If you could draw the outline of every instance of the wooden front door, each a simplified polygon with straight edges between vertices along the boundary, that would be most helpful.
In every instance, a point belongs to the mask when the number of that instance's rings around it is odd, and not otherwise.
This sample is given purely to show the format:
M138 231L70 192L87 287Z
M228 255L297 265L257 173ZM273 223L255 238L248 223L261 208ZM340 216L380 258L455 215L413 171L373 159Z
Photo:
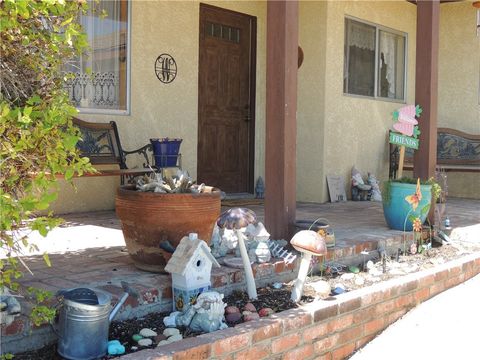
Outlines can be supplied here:
M207 5L200 4L199 72L199 96L198 159L197 166L198 182L217 187L228 193L253 192L254 121L255 99L255 75L254 61L255 57L256 19L247 15Z

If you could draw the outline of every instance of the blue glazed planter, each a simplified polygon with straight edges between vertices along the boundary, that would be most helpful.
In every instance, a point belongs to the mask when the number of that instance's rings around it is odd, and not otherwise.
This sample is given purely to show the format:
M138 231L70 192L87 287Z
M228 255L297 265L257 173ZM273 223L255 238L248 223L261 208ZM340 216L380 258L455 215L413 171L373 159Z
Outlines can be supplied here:
M383 201L384 218L391 229L399 230L412 231L413 225L409 219L405 220L409 215L413 215L415 217L419 217L422 223L425 221L428 214L428 211L421 212L426 205L428 206L425 210L430 209L431 201L431 185L421 185L422 200L419 203L417 209L413 212L411 205L404 199L409 195L413 195L416 190L416 184L396 183L391 181L390 186L390 198L388 203Z

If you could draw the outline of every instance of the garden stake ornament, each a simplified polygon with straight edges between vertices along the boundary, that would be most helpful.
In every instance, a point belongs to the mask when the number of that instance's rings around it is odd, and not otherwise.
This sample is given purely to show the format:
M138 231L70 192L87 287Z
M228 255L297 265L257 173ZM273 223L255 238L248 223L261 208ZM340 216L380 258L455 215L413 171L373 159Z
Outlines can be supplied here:
M327 247L325 242L325 238L316 232L311 230L301 230L291 239L290 243L295 249L303 254L300 265L299 271L291 296L291 300L295 302L299 302L303 293L303 289L308 272L312 257L312 256L324 256L327 252Z
M250 224L256 223L256 215L252 210L245 208L232 208L221 214L217 221L217 227L234 230L238 240L238 245L243 263L244 267L247 286L247 292L250 299L257 299L257 293L252 268L245 244L245 237L241 229L246 227Z

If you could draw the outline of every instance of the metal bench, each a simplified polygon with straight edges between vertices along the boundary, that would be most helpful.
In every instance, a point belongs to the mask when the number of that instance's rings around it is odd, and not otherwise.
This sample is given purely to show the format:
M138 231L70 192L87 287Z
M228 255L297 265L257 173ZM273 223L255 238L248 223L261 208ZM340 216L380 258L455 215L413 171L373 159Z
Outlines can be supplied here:
M441 171L450 172L454 171L459 172L480 172L480 135L469 134L461 131L449 128L437 128L437 169ZM395 178L399 163L399 146L390 143L390 163L389 174L390 178ZM405 170L413 170L413 149L406 148L403 168Z
M83 156L88 157L93 165L118 165L118 169L97 169L97 172L84 174L83 176L121 176L121 184L125 184L125 179L132 179L137 176L150 173L156 169L149 168L152 149L151 143L132 151L127 151L122 148L116 123L113 120L108 123L95 123L73 118L73 123L80 129L82 140L78 142L77 146ZM132 154L143 155L145 162L142 168L136 168L128 169L126 162L126 156Z

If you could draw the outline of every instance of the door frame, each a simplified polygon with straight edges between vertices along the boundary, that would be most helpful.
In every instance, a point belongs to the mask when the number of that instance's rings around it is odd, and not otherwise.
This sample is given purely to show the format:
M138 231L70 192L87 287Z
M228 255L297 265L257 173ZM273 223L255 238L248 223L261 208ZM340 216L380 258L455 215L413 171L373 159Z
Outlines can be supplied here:
M203 3L199 3L199 55L201 50L201 43L200 43L202 31L201 22L201 18L202 8L211 9L217 11L230 13L242 16L249 19L251 24L250 35L250 72L249 76L250 80L249 95L250 108L249 114L250 118L248 132L248 162L247 169L248 173L247 192L254 194L255 150L255 126L256 120L255 116L256 112L256 71L257 37L257 18L254 16L232 10ZM200 98L200 71L198 71L197 87L199 100ZM200 102L198 99L197 115L197 125L199 125L200 106ZM198 152L197 154L197 174L198 172ZM200 69L200 55L199 58L198 69ZM197 144L197 152L198 150L198 142Z

